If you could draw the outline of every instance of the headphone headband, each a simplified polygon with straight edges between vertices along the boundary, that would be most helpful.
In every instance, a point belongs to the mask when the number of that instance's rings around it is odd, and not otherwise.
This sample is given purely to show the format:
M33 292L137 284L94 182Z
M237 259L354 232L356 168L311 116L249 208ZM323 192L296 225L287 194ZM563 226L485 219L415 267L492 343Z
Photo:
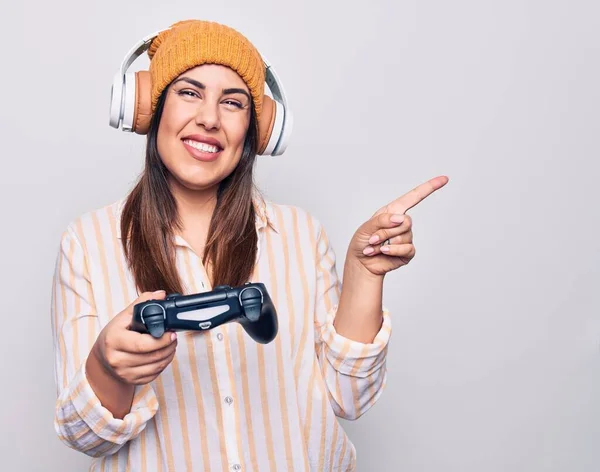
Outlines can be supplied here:
M170 27L147 36L134 45L128 52L122 62L119 70L115 76L111 92L110 126L117 128L122 127L123 131L133 131L132 120L126 118L134 116L131 108L135 102L136 95L134 74L127 72L135 60L148 50L153 40L160 34L170 29ZM272 94L275 102L274 107L274 121L266 148L261 154L274 156L283 154L289 141L293 124L293 118L289 109L285 92L282 83L273 67L261 53L262 60L265 66L265 82Z
M123 60L120 69L120 73L125 74L128 69L137 58L141 56L144 52L148 50L153 40L160 34L171 28L166 28L168 29L158 31L144 38L132 47Z

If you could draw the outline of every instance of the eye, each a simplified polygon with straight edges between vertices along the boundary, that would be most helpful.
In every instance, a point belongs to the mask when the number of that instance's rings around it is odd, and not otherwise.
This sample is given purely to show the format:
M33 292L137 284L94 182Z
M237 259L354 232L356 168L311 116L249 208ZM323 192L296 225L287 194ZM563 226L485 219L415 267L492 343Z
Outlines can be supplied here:
M229 99L222 102L229 106L232 106L236 108L241 109L243 108L243 106L240 102L230 99Z
M189 89L183 89L177 92L179 96L184 96L189 97L200 98L198 93L193 90Z

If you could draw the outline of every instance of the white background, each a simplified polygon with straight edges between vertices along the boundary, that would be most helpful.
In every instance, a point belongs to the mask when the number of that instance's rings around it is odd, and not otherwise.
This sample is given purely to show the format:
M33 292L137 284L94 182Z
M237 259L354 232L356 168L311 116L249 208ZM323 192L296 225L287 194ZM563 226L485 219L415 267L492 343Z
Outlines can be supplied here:
M384 298L393 313L394 331L389 353L389 388L373 409L358 421L344 424L358 450L358 471L449 472L597 472L600 468L600 259L598 175L600 108L600 4L596 1L521 0L303 1L78 1L3 1L0 10L0 147L2 184L0 188L3 308L0 350L3 386L0 392L0 469L14 471L85 470L89 458L59 443L52 425L55 398L50 323L50 287L61 232L72 218L125 196L142 168L144 139L108 127L109 87L125 53L142 37L184 18L218 20L242 31L274 65L285 85L295 116L294 139L284 157L259 160L256 179L269 199L304 207L323 222L337 251L340 273L346 248L355 229L381 206L435 175L448 174L451 182L412 211L417 252L414 262L386 277ZM134 68L147 67L146 56Z

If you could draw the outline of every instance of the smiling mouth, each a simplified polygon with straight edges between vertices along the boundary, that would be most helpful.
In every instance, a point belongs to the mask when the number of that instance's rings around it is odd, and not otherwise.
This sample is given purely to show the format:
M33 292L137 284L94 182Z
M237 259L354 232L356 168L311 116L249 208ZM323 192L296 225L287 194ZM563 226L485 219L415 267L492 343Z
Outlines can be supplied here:
M198 161L208 163L217 161L222 154L223 149L217 145L200 142L193 139L186 138L182 140L183 145L192 158Z
M202 152L209 153L219 153L222 149L217 146L199 142L189 139L184 139L183 142L187 145Z

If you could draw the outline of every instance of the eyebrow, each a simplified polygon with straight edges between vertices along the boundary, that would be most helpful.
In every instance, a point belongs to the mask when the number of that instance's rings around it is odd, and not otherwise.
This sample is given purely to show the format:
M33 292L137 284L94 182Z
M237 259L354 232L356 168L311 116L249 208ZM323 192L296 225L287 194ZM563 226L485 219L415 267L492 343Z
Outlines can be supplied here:
M181 77L173 82L173 84L183 81L188 83L202 90L206 90L206 86L200 82L188 77ZM226 95L233 94L237 93L245 95L250 101L251 99L250 95L244 89L238 88L230 88L226 89L223 89L222 93Z

